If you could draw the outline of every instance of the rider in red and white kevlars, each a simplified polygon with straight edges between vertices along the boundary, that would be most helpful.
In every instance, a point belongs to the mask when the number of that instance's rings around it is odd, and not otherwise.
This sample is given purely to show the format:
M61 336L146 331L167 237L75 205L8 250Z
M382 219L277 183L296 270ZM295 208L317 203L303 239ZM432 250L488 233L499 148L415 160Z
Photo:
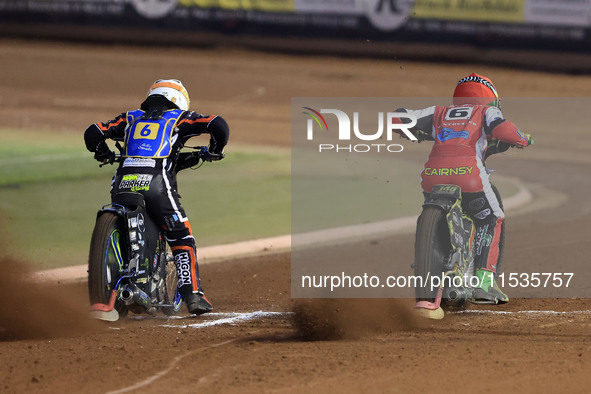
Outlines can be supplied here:
M434 145L424 169L421 174L421 183L424 193L428 196L435 184L452 184L460 186L462 190L462 208L473 220L476 227L475 242L475 263L476 275L479 279L479 287L474 292L473 298L478 301L508 302L509 298L498 286L491 272L496 274L502 258L499 248L501 228L505 215L491 186L487 171L484 165L485 153L501 152L512 146L523 148L534 143L530 135L522 132L510 121L505 119L501 111L500 98L491 80L483 76L474 73L458 81L453 96L453 106L434 106L420 110L397 109L397 112L407 112L417 117L417 124L411 130L419 140L430 139L434 140Z
M216 161L224 158L223 150L229 138L229 127L224 119L216 115L203 115L189 110L190 102L188 92L180 81L175 79L162 79L153 83L139 109L125 112L108 122L91 124L86 130L84 136L87 149L94 154L96 160L106 163L112 163L115 155L106 144L105 139L115 139L125 141L122 161L113 179L111 194L132 190L141 193L144 197L148 213L155 222L164 229L167 241L172 249L178 274L178 286L180 294L190 313L199 314L210 312L213 307L203 294L196 255L196 244L189 221L181 204L177 190L176 174L182 169L196 165L201 158L194 152L179 152L187 140L205 133L210 135L208 161ZM126 179L142 179L141 185Z

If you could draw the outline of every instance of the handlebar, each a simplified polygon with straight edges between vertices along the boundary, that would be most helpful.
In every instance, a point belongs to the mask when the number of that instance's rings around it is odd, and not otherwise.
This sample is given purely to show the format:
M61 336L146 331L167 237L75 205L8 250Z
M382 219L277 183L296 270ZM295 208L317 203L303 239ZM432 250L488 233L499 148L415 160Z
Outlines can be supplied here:
M110 152L114 154L112 155L110 155L108 160L100 164L99 167L102 167L108 164L112 164L111 165L116 162L118 163L122 161L122 155L120 154L115 154L114 152Z
M207 146L185 146L186 148L190 148L192 152L183 152L179 155L185 154L184 161L190 164L184 163L179 166L182 167L176 169L177 172L182 169L195 166L201 161L209 161L209 162L223 158L223 154L212 154ZM121 163L124 159L123 148L117 140L116 146L120 153L110 152L108 160L99 165L100 168L108 164ZM176 167L179 167L178 163Z
M112 164L116 162L118 163L122 161L123 155L122 156L123 151L123 147L120 145L119 140L117 140L115 145L118 150L119 150L119 154L109 150L109 156L108 160L99 165L99 167L102 167L108 164Z
M213 154L208 150L210 149L206 146L196 146L192 147L190 146L184 146L193 150L195 152L191 152L191 154L195 154L196 153L199 158L200 159L204 161L211 161Z

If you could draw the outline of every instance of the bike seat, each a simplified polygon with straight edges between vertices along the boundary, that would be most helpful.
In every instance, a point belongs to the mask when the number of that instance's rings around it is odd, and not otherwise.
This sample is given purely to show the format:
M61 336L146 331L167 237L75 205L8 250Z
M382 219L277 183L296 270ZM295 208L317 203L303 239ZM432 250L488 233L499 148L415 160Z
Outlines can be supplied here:
M112 199L113 203L122 205L128 207L140 207L145 208L145 203L143 195L139 193L133 192L121 192L114 195Z

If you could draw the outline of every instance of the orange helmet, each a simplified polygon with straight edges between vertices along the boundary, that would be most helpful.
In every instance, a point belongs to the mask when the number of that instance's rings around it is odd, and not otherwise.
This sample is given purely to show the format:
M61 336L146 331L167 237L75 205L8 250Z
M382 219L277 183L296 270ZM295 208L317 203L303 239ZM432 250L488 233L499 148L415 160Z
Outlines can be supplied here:
M500 108L500 100L497 91L492 82L489 78L473 73L468 76L461 79L456 86L453 96L453 104L456 105L468 104L485 105L491 105Z

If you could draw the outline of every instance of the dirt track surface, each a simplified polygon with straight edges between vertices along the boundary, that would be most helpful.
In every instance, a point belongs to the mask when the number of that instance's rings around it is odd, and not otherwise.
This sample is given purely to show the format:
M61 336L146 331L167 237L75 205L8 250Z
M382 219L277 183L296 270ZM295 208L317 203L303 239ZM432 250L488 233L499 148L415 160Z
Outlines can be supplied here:
M586 392L591 382L591 302L587 299L513 299L508 305L475 309L485 311L448 315L442 322L418 321L408 313L408 301L366 300L340 300L315 303L314 331L328 325L331 340L306 340L295 327L290 288L290 255L274 255L202 266L204 286L218 313L279 312L266 317L207 327L202 324L229 315L217 315L166 320L154 318L130 319L114 324L89 323L83 317L87 301L85 283L30 291L31 283L19 283L22 272L19 268L2 277L1 322L14 329L0 331L0 392L80 392L135 391L158 392L426 392ZM137 106L149 83L160 77L179 77L190 90L194 107L201 112L222 114L232 127L231 142L288 146L290 139L290 98L300 96L448 96L458 78L473 71L475 67L402 62L283 56L234 51L170 49L161 52L148 48L103 47L6 41L0 43L0 60L3 70L0 91L0 112L4 127L72 130L72 137L82 139L82 131L93 121L110 119L126 108ZM524 182L563 192L568 199L542 214L524 212L509 219L505 263L530 272L542 262L558 263L572 259L588 260L589 223L589 138L561 138L551 134L536 135L536 148L493 163L495 168L506 175L516 165ZM504 96L539 97L584 97L591 89L591 78L479 67L478 72L492 77ZM413 236L401 236L392 240L402 259L412 261ZM408 153L412 160L423 160L428 152L424 146L414 147ZM2 266L18 266L19 262L3 260ZM585 130L574 132L573 137L584 137Z

